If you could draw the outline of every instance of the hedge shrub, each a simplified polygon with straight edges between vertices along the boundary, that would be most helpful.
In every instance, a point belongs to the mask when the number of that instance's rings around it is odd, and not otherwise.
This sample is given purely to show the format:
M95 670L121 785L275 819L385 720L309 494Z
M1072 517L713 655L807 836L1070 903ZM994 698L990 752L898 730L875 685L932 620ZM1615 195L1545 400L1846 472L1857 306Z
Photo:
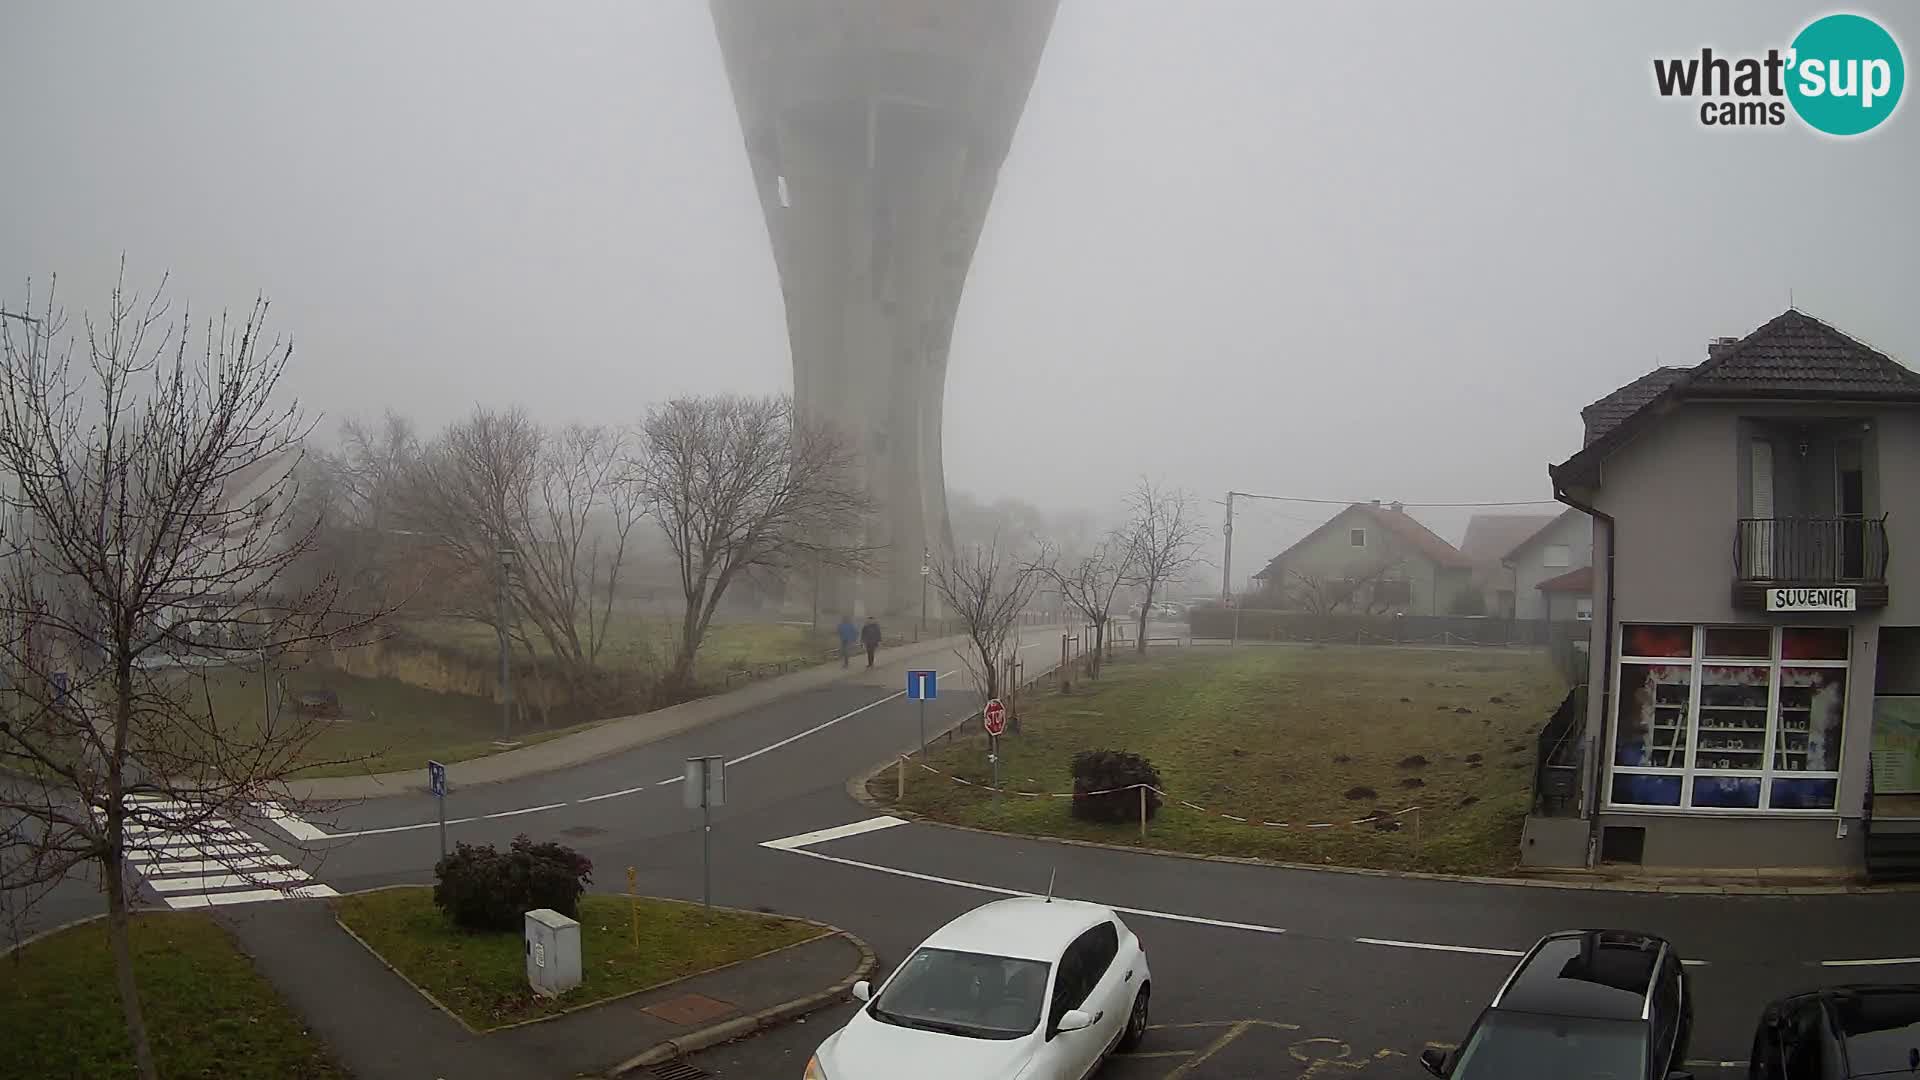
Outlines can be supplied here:
M535 844L524 834L514 839L508 852L503 854L490 845L457 844L453 853L441 859L435 869L434 903L462 928L478 931L514 931L521 928L525 912L546 907L577 919L579 899L591 877L591 861L572 849L553 842Z
M1145 784L1158 788L1162 782L1156 768L1144 757L1130 752L1111 750L1077 752L1071 762L1073 781L1072 815L1077 818L1105 822L1138 822L1140 815L1140 792L1134 785ZM1146 811L1149 819L1157 813L1162 800L1156 790L1146 792Z

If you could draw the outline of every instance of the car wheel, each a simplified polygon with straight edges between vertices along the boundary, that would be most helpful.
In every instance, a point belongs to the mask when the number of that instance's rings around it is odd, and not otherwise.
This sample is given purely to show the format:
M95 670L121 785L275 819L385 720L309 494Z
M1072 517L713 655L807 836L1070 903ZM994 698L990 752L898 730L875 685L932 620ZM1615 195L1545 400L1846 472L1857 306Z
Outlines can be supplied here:
M1131 1052L1139 1046L1148 1028L1150 987L1143 985L1135 997L1126 1027L1118 1046L1119 1052Z

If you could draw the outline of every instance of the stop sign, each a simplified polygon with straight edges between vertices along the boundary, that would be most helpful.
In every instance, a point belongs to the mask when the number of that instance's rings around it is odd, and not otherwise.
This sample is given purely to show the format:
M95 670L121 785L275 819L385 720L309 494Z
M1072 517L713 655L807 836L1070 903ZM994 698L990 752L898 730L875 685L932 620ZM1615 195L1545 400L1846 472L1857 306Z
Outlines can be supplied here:
M990 699L984 708L983 717L984 726L988 734L998 736L1004 732L1006 724L1005 708L998 699Z

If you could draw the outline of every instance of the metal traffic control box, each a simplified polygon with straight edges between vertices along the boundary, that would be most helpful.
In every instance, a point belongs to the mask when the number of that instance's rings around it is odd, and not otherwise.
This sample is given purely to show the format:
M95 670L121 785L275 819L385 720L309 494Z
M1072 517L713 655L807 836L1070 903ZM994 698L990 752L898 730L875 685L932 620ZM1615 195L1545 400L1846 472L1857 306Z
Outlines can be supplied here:
M581 969L580 923L551 909L534 909L525 913L526 972L533 992L546 996L556 996L581 985Z

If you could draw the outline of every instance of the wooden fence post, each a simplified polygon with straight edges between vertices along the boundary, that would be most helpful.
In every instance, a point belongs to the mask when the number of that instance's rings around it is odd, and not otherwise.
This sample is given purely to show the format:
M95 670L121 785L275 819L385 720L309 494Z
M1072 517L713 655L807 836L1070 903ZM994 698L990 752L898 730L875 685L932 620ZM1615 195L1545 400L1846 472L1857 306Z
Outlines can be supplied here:
M896 765L897 779L897 801L904 801L906 781L906 771L907 759L903 754L898 760Z
M1148 815L1147 806L1147 789L1145 785L1139 785L1137 789L1139 797L1140 839L1144 843L1146 839Z

